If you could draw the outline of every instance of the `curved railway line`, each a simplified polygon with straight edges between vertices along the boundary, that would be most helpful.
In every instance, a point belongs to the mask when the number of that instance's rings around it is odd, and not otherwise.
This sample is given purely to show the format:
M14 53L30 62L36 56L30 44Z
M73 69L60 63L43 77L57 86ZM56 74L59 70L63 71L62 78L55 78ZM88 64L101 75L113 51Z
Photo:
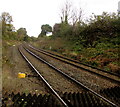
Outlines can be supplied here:
M100 68L96 68L92 66L78 62L78 61L65 57L62 56L57 54L54 54L50 52L46 51L42 49L38 49L30 45L28 45L30 48L38 52L42 53L47 56L49 56L55 59L59 60L63 62L71 65L76 67L80 69L82 69L96 75L109 80L116 83L120 85L120 75L119 75L115 73L99 69Z
M45 76L45 75L36 69L39 69L35 67L37 66L34 66L32 59L30 62L30 57L27 56L35 57L33 58L41 61L38 62L42 62L48 66L50 66L48 67L53 69L53 70L58 72L58 75L60 72L60 76L65 79L66 78L65 82L66 81L68 81L69 84L73 84L75 85L73 86L78 88L79 86L79 92L87 91L98 97L106 102L111 105L115 107L117 107L117 105L104 97L100 95L100 94L89 88L79 81L63 72L59 69L54 66L45 60L39 57L39 56L32 52L28 49L24 47L25 48L21 47L23 46L19 47L19 50L24 59L26 60L29 65L37 74L43 81L51 91L62 104L63 105L66 107L68 107L67 103L63 100L57 92L58 91L54 91L57 89L53 90L55 89L51 87L54 87L50 85L49 82ZM64 86L64 83L63 84Z
M28 59L23 53L19 47L19 50L24 59L26 60L29 65L37 74L43 81L51 91L61 102L65 107L67 107L67 105L63 100L51 86L44 78L40 73Z
M82 63L76 60L63 56L59 54L56 54L57 53L51 52L43 49L38 49L31 45L27 45L33 49L40 52L46 54L47 55L55 58L61 60L62 61L70 64L80 68L79 67L82 68L82 67L88 67L89 70L89 67L92 68L92 70L97 70L104 73L112 74L111 75L118 76L120 78L120 75L116 73L113 72L110 72L110 71L106 71L99 68L93 67L93 66L87 64ZM79 66L76 66L76 64L79 64ZM83 66L80 66L80 65L83 65ZM70 62L70 61L72 61ZM75 64L74 63L75 63ZM84 69L84 68L83 68ZM86 70L87 70L87 69Z

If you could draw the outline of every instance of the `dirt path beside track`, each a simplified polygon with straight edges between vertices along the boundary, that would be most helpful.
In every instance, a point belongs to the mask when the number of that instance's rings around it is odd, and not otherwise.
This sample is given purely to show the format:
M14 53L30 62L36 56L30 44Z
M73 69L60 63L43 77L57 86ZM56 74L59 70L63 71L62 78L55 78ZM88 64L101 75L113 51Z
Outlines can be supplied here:
M17 92L23 93L27 93L25 94L31 93L44 94L48 93L43 82L41 81L40 81L34 77L27 77L23 79L18 78L17 76L19 72L26 73L28 75L34 75L31 71L31 70L25 61L22 57L18 50L18 45L14 45L9 47L5 50L5 53L3 53L3 61L4 61L2 73L2 84L3 90L2 88L3 94L3 96L5 92L7 92L12 93L10 92L19 93Z

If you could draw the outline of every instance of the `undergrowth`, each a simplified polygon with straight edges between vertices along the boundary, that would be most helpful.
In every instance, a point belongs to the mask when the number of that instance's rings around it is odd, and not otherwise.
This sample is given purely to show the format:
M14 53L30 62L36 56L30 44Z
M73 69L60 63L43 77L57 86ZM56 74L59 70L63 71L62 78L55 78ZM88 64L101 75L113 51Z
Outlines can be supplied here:
M32 43L34 46L48 50L50 50L59 53L68 57L70 57L79 61L83 63L85 63L91 65L95 67L98 67L102 69L111 71L118 72L120 64L119 61L120 61L119 54L119 48L120 44L114 44L113 39L112 41L113 43L109 42L111 41L106 41L98 42L96 46L94 48L92 47L83 47L83 45L78 42L74 42L66 40L67 39L60 38L56 38L52 39L51 37L46 37L44 38L40 38L36 43L32 42ZM111 67L112 65L112 69Z

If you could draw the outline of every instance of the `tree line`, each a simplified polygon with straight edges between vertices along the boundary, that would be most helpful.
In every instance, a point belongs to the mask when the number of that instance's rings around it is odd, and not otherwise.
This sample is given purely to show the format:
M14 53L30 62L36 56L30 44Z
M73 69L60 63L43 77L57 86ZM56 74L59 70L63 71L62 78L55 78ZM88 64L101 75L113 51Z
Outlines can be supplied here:
M92 14L89 19L88 18L85 22L83 19L83 12L81 8L77 9L73 7L71 3L67 2L66 2L64 6L62 7L60 15L61 23L56 23L53 27L53 29L49 24L45 24L41 26L41 31L39 35L37 36L39 37L37 38L46 36L49 32L52 32L52 36L50 37L54 38L57 37L66 38L66 39L76 43L81 44L85 47L95 47L98 43L102 42L107 41L111 42L115 44L120 44L120 17L115 13L108 14L107 12L103 12L102 15L98 15ZM2 37L3 39L22 40L26 41L33 40L33 41L37 39L34 37L30 37L27 35L27 31L26 28L18 28L20 29L16 30L12 23L13 21L12 17L9 13L5 12L3 12L0 18L0 24L2 24Z
M7 12L3 12L0 17L0 22L2 33L2 39L5 40L13 40L24 41L28 41L32 40L33 41L37 39L34 37L30 37L28 36L26 28L19 28L17 31L15 28L13 24L12 25L13 20L12 16Z
M99 42L104 41L114 42L114 44L120 44L120 17L115 13L111 13L103 12L102 15L97 15L93 14L85 23L82 18L82 9L78 10L77 12L71 8L71 5L67 2L62 10L61 15L61 23L58 23L54 25L53 30L53 37L59 37L68 38L66 39L71 40L81 44L83 44L84 47L95 47ZM115 41L112 41L113 40Z
M70 40L73 42L77 42L75 43L81 44L85 47L95 47L98 43L108 41L108 42L112 42L114 44L120 44L120 18L118 14L116 13L110 13L104 12L100 15L98 15L92 14L87 20L83 20L83 11L81 8L77 9L72 6L72 3L68 2L66 2L62 8L61 11L60 15L61 23L57 23L53 26L53 30L52 27L50 25L46 24L41 26L41 32L38 38L41 37L46 36L46 33L51 32L52 32L52 36L50 37L54 38L56 37L67 38L65 39Z

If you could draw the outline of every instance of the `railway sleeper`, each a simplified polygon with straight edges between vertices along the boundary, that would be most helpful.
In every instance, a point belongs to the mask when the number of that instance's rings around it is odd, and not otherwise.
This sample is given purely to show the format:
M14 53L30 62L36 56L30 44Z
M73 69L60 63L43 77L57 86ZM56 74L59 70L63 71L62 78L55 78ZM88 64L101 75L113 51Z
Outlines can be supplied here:
M11 106L16 107L16 106L19 107L19 106L22 107L39 107L37 106L44 107L48 107L46 106L53 107L61 107L61 105L59 105L52 95L46 95L48 94L43 95L39 94L41 95L35 95L37 94L32 95L30 92L28 95L24 93L23 94L17 93L19 94L14 94L14 96L10 96L13 102ZM67 92L60 94L60 95L65 102L66 102L69 107L113 107L99 98L88 92L77 93L73 92L75 93L68 93ZM3 100L3 107L7 106L7 103L4 102L4 98Z

